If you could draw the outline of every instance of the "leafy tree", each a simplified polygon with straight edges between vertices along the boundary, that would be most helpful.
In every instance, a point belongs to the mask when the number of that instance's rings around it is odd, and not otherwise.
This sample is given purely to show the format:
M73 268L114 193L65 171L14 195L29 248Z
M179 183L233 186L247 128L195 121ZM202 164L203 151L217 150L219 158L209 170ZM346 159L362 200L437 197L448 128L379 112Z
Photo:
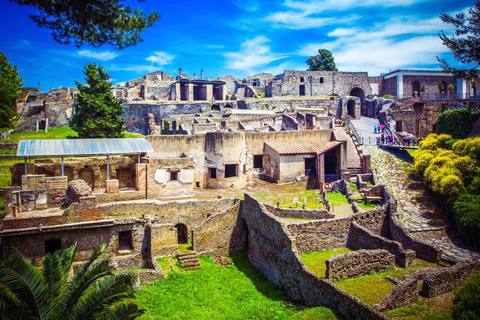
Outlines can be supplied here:
M319 49L318 52L320 54L310 57L306 62L309 67L306 71L338 71L338 70L334 61L334 58L332 54L329 50L323 49Z
M450 16L442 11L440 18L444 23L452 25L456 28L453 36L447 37L442 30L439 36L443 42L452 52L456 60L463 64L468 64L472 63L476 64L474 67L468 70L458 69L450 65L443 59L437 59L442 63L442 67L444 71L453 73L456 77L469 79L477 77L479 72L477 68L478 68L480 61L480 43L479 39L480 33L480 0L476 0L473 8L470 8L468 18L463 12L459 13L454 16Z
M125 120L119 117L123 112L122 102L114 97L111 90L113 86L109 82L110 77L103 67L92 64L84 66L84 73L86 76L86 84L81 84L76 82L79 92L77 96L77 103L74 104L75 113L72 119L72 129L77 132L80 138L104 138L123 137L123 127Z
M447 110L441 113L438 117L436 123L439 132L448 134L457 139L465 139L472 130L474 122L477 120L480 115L480 113L469 108L465 109L461 109Z
M77 47L87 43L95 47L107 44L119 49L134 45L142 41L140 33L153 24L160 16L157 11L145 16L142 10L136 10L122 4L123 0L92 0L88 1L76 0L64 0L60 1L44 0L8 0L19 5L32 7L41 11L36 15L29 16L39 27L51 29L53 38L60 44L69 44L73 41Z
M18 251L12 254L7 262L0 261L0 319L32 319L53 320L60 319L64 320L77 319L133 319L145 312L137 306L132 286L137 276L134 271L115 272L109 255L105 254L105 245L100 246L80 268L70 276L72 266L79 247L75 244L72 248L47 254L42 261L41 271L36 268Z
M19 98L22 91L23 81L19 76L17 66L12 67L4 53L0 51L0 127L7 128L13 127L12 120L16 117L15 105L16 99Z

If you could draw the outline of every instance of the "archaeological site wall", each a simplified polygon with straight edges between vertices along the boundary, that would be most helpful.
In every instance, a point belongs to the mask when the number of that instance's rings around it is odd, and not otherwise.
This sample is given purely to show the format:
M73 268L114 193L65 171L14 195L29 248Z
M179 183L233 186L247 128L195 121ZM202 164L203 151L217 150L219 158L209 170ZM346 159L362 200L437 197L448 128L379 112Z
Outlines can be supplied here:
M248 227L248 248L247 255L250 263L256 267L272 282L278 285L293 300L309 306L324 306L335 309L342 316L349 319L386 319L383 315L354 297L338 288L330 281L320 278L310 271L301 260L298 254L295 237L291 234L277 217L265 210L263 206L250 196L245 195L245 205L242 215Z

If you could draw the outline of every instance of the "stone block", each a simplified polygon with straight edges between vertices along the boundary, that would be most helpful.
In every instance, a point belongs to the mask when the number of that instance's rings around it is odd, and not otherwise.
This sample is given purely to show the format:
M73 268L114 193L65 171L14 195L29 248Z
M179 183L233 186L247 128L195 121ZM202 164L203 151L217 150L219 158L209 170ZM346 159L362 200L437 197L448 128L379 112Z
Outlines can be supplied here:
M119 193L119 180L115 179L110 179L112 180L106 180L106 193Z

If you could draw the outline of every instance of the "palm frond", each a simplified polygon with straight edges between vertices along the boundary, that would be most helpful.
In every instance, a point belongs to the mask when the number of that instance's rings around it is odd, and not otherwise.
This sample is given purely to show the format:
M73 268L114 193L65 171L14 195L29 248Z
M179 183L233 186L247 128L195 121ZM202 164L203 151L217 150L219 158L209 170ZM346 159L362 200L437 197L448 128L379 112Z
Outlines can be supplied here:
M26 312L30 313L32 319L41 319L41 306L45 304L46 296L45 292L46 287L41 274L20 252L16 251L10 257L7 264L0 263L0 282L20 300L23 301L28 308Z

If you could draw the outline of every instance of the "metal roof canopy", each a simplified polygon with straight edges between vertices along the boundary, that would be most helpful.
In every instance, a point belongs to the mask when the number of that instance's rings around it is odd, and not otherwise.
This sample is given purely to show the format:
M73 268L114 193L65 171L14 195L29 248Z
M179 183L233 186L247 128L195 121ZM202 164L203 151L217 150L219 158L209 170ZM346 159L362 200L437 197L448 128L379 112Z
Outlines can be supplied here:
M98 139L61 139L39 140L20 140L17 149L17 156L28 157L59 156L59 157L68 156L108 155L121 154L139 154L154 151L147 140L142 138L110 138Z

